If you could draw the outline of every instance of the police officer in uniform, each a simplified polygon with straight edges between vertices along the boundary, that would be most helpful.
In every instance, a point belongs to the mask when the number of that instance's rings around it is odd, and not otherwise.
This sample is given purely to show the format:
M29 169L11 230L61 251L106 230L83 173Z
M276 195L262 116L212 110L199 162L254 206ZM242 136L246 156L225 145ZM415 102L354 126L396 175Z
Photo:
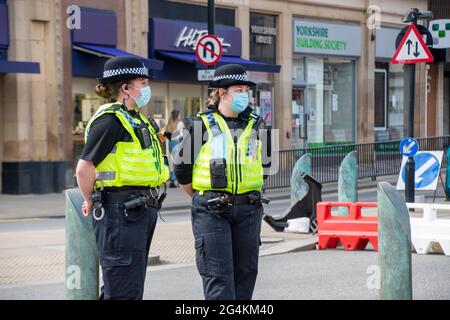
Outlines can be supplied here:
M261 118L253 113L249 103L249 89L256 84L249 81L245 70L241 65L231 64L217 68L209 88L215 89L211 94L207 111L200 113L191 126L186 130L179 150L175 151L175 172L181 188L192 197L192 227L195 238L196 260L197 268L203 280L204 297L208 300L251 300L257 276L261 225L263 212L262 203L268 203L268 199L262 196L261 192L263 184L263 166L270 166L270 162L262 160L262 146L263 142L259 133L264 129L264 123ZM266 134L265 144L270 140Z
M160 192L160 187L169 179L169 169L163 155L161 145L157 135L158 130L155 122L148 119L137 110L150 102L151 91L148 81L148 70L138 58L128 56L112 58L105 63L103 77L98 79L100 83L96 88L97 94L114 102L101 106L87 124L85 136L86 143L77 167L77 176L78 184L85 201L82 209L85 216L92 214L94 219L94 228L102 270L104 285L99 299L142 299L150 246L157 219L157 214L166 192Z

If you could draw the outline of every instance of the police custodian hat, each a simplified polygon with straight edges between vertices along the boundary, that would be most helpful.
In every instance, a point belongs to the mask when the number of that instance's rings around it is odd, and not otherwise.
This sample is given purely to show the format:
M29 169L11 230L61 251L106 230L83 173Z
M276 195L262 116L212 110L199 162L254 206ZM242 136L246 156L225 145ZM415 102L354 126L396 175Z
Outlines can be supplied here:
M248 80L248 77L245 69L241 65L237 64L228 64L219 67L215 70L213 80L209 84L209 88L225 88L229 87L233 85L242 85L255 86L256 84Z
M106 61L104 68L103 77L98 78L98 81L102 84L113 83L137 78L142 77L149 78L149 72L142 61L138 57L132 56L122 56L118 57L114 57Z

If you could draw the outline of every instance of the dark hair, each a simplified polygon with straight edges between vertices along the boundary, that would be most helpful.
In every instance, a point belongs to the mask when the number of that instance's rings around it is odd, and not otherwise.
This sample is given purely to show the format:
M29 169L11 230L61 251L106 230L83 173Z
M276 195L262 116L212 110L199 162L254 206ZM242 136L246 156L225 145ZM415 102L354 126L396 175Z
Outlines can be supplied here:
M176 121L177 117L179 116L180 112L179 110L172 110L171 115L171 119L172 121Z
M176 130L179 120L178 119L179 114L180 116L180 111L178 110L172 110L171 115L169 118L168 125L167 123L166 129L168 132L172 132L175 130Z

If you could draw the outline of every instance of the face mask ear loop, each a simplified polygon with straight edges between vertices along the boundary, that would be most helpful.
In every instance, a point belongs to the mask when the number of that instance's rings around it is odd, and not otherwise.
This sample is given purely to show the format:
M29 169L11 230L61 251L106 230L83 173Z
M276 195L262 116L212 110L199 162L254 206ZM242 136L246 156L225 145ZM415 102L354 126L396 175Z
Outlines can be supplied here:
M129 100L130 96L130 94L124 91L127 95L129 97L123 98L123 102L122 100L124 106L126 107L126 101ZM125 83L123 83L121 87L124 85L128 86L131 84ZM123 88L122 89L123 91Z

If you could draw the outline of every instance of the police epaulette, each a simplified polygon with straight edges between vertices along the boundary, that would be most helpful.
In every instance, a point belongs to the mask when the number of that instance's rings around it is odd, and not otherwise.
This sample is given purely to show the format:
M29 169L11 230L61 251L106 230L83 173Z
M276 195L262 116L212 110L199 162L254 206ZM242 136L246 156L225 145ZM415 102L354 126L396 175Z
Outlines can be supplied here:
M265 123L262 117L257 115L253 113L251 113L250 116L254 121L253 129L257 131L257 136L259 140L259 133L260 135L259 129L260 131L261 127L265 128Z
M116 111L120 109L121 109L122 105L120 104L115 104L109 107L102 111Z
M215 110L210 109L206 109L206 110L198 112L197 115L199 117L203 115L204 115L215 112Z

